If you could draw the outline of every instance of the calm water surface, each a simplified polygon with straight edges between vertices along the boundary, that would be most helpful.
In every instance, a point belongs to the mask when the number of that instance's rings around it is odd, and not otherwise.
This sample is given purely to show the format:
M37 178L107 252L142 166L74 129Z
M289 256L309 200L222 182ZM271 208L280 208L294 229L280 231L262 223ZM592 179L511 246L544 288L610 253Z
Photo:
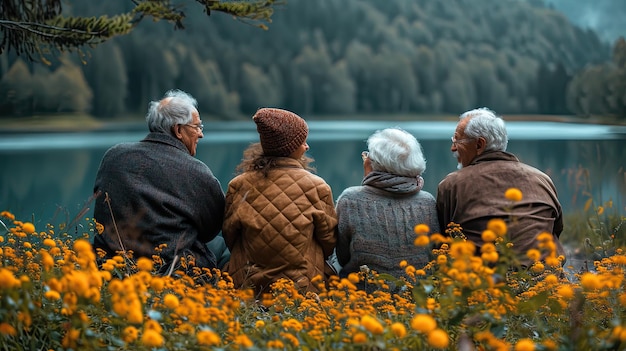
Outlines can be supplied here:
M21 219L41 224L50 223L55 224L67 222L86 208L86 215L91 215L92 204L89 200L96 172L102 156L107 149L116 143L141 140L146 134L145 126L141 125L131 130L115 130L74 133L34 133L26 134L0 133L0 210L9 210ZM566 211L572 211L582 206L587 198L583 191L590 191L599 202L611 199L616 206L624 207L626 156L626 127L542 122L506 122L510 138L508 150L516 154L523 161L543 170L553 178ZM370 134L379 129L398 126L414 134L421 142L427 162L424 189L434 195L439 181L448 173L456 170L456 161L450 153L450 137L456 128L456 122L402 122L342 121L324 122L310 121L309 153L316 161L317 174L321 176L331 185L335 198L347 187L360 184L363 174L360 152L366 148L365 141ZM204 137L198 145L197 157L209 165L225 189L241 159L243 150L251 143L259 140L253 122L210 122L205 125ZM589 170L589 177L582 177L585 170Z

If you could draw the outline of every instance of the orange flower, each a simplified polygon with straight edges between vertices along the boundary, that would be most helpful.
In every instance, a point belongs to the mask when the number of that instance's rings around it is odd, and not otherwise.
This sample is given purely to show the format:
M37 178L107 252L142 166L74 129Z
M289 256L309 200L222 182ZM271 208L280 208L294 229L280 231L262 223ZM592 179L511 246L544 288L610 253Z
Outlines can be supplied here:
M522 192L519 189L515 188L510 188L505 191L505 198L512 201L518 202L522 200L523 196Z
M520 339L516 344L514 350L517 351L534 351L535 349L535 344L531 339L525 338L524 339Z
M27 234L33 234L31 233L35 232L35 227L32 223L28 222L26 222L21 225L23 232Z
M391 329L394 335L397 337L401 338L405 336L407 331L406 332L406 328L403 323L396 322L391 325Z
M449 345L449 338L447 332L442 329L437 328L429 332L427 337L427 341L429 345L435 348L442 349L446 349Z
M12 336L16 336L17 334L17 332L15 328L11 325L9 323L3 322L4 323L0 323L0 333L1 335Z
M487 224L487 229L491 230L492 231L499 237L503 237L506 235L507 231L507 226L503 219L498 218L494 218L494 219L489 220Z
M154 347L158 347L162 346L164 342L164 338L163 337L158 331L151 329L144 331L142 336L141 338L141 342L146 346L151 348Z
M202 330L198 332L196 336L197 340L200 345L215 346L220 344L221 340L218 334L210 330Z
M361 318L361 325L367 330L373 334L382 334L384 330L384 328L378 319L369 315L366 315Z
M436 329L437 324L435 320L432 316L425 314L416 314L411 321L411 327L415 330L423 333L427 333Z
M415 226L414 229L415 234L419 235L428 234L430 231L430 229L428 225L424 224L419 224Z

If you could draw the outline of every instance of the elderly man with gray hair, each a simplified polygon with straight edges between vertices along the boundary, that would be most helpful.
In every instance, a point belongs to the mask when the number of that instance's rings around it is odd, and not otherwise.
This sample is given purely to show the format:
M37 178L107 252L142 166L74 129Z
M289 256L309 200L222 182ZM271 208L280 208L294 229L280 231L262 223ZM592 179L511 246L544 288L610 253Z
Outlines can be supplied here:
M216 256L209 250L206 243L215 238L221 229L225 204L225 196L218 180L206 164L194 157L199 139L203 137L203 127L197 107L197 102L191 95L179 90L170 90L161 100L150 102L146 119L150 133L140 142L122 143L112 147L105 153L96 176L94 190L97 195L94 211L94 219L104 226L104 231L94 236L94 248L101 253L100 261L121 254L134 258L160 256L161 262L158 268L165 273L181 266L189 272L200 273L202 268L216 268Z
M562 209L557 196L557 190L550 177L539 170L521 162L515 155L507 152L508 136L504 121L491 110L487 108L480 108L465 112L461 115L452 139L451 151L458 162L458 170L447 175L438 185L437 204L439 223L443 230L452 222L460 225L467 239L475 243L478 255L483 244L482 233L491 219L504 219L508 227L508 238L513 244L513 248L522 266L529 266L534 262L526 256L528 250L538 248L538 237L543 233L547 233L553 238L555 255L565 257L563 248L558 239L563 229ZM505 198L505 192L511 188L520 189L522 196L521 201L515 201ZM543 259L549 253L544 252Z

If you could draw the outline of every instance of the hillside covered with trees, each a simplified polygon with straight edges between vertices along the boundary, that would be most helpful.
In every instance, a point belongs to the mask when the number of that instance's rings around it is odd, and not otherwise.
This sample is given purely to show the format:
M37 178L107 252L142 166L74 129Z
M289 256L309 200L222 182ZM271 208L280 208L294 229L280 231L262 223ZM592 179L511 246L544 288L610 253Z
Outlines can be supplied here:
M573 114L585 117L593 114L614 115L626 119L626 43L622 38L611 44L604 42L591 30L575 26L565 16L538 0L452 0L448 1L416 0L358 0L353 1L331 0L301 1L292 0L277 8L267 31L248 25L221 14L188 13L184 30L174 30L171 23L146 21L131 34L84 51L85 57L71 53L46 66L6 52L0 56L0 90L8 93L0 96L0 117L66 112L81 112L104 118L129 114L143 114L149 101L159 98L167 89L178 88L188 91L198 99L201 112L223 119L234 119L249 115L261 106L280 106L304 115L415 114L459 113L473 107L488 106L502 114ZM63 11L84 15L113 14L127 9L133 3L121 1L71 0Z

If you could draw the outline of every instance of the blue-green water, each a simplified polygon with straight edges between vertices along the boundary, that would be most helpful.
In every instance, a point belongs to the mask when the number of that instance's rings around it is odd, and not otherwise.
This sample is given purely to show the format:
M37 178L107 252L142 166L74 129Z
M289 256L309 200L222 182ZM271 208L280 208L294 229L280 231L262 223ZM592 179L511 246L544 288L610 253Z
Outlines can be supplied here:
M140 140L146 135L146 129L143 125L129 130L114 130L74 133L34 133L26 134L0 133L0 210L9 210L22 220L54 224L67 223L88 204L87 216L91 215L89 199L100 160L107 148L119 142ZM536 122L508 122L509 149L522 160L546 172L553 178L565 210L570 211L582 207L587 197L582 190L590 190L598 203L612 198L615 206L624 206L626 158L626 127ZM332 187L335 199L345 187L360 184L363 173L360 153L366 148L365 139L377 129L398 126L413 133L422 144L427 162L427 169L424 175L425 190L435 194L438 182L448 173L456 170L456 161L450 151L450 138L456 126L456 122L375 122L369 121L321 122L311 121L308 141L310 146L309 155L315 158L317 171ZM258 141L254 123L246 122L210 122L205 125L204 137L198 145L197 157L209 165L225 188L242 156L242 152L250 143ZM576 178L578 167L589 169L590 178Z

